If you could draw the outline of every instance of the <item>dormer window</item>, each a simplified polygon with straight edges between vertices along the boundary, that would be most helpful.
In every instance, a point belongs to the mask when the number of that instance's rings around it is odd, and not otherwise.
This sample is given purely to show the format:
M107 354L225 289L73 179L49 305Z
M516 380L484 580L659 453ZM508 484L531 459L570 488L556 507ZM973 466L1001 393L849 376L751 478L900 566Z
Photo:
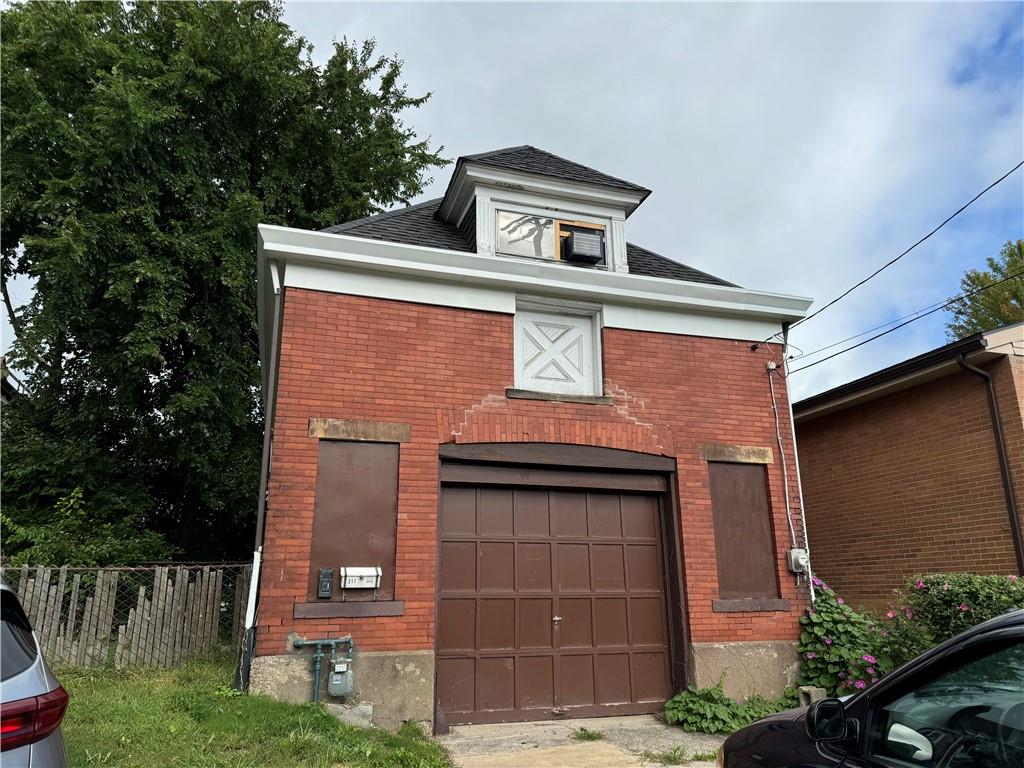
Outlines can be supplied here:
M556 218L548 216L498 209L496 213L496 250L498 254L567 262L579 265L603 267L606 263L606 237L604 225L591 222Z

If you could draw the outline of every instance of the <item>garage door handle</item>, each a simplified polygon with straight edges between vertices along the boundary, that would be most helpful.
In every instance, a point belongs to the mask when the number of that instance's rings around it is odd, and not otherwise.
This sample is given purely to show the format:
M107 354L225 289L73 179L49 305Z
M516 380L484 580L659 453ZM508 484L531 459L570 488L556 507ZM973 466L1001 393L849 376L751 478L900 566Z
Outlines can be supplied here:
M556 626L560 623L561 619L561 617L556 615L557 616L553 616L552 620L553 622Z

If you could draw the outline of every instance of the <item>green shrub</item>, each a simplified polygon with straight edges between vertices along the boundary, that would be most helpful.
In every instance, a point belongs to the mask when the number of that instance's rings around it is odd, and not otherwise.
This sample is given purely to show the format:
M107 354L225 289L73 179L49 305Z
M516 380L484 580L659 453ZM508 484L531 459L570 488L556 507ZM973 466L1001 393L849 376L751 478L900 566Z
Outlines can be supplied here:
M955 573L916 576L909 579L904 589L899 591L883 616L854 610L825 583L814 577L817 597L813 608L801 619L802 629L799 647L801 664L800 683L824 688L831 694L843 694L869 687L884 675L939 643L989 619L1016 608L1024 607L1024 582L1013 576Z
M675 696L666 703L665 710L666 721L670 724L680 724L685 731L709 733L730 733L759 719L797 705L796 691L789 688L781 699L769 700L756 695L740 702L725 695L721 680L716 686L703 688L691 687Z
M802 627L799 643L799 650L801 665L800 684L820 687L832 694L867 688L893 667L890 657L878 655L878 645L875 641L879 634L877 623L871 615L854 610L825 583L815 577L816 599L814 605L800 620Z
M952 637L982 622L1016 608L1024 607L1024 582L1015 576L970 574L966 573L942 573L919 576L909 580L902 594L914 620L922 622L937 643ZM887 615L895 611L893 605Z

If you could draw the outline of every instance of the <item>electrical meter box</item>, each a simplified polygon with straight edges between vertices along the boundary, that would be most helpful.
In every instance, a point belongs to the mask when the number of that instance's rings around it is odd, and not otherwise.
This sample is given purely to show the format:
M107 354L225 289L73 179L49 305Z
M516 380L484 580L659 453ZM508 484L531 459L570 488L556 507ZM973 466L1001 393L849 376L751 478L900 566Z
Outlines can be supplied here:
M788 556L788 561L789 569L794 573L801 574L806 572L809 564L809 560L807 550L800 548L789 549Z
M379 566L356 567L344 566L339 569L340 573L340 588L345 589L376 589L380 587L382 570Z
M343 697L351 695L353 687L352 666L351 658L344 657L334 662L329 672L328 681L328 693L332 696L339 697Z

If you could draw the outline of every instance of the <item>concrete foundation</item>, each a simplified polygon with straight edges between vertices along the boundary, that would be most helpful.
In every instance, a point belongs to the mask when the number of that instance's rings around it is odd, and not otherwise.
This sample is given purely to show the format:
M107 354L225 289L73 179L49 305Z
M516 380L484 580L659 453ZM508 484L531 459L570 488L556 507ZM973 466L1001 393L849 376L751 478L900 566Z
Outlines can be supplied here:
M799 668L799 661L796 642L780 641L757 642L696 643L692 645L693 668L691 678L697 687L711 687L722 681L724 692L732 698L743 698L756 694L771 698L779 697L786 687L795 684Z
M353 666L354 694L342 701L327 695L327 658L323 662L320 686L320 700L326 704L345 706L331 708L348 714L357 704L361 723L368 717L373 726L394 729L407 720L432 721L434 694L434 655L433 651L369 652L357 650ZM312 695L312 661L310 652L283 655L255 657L252 661L249 692L253 694L270 696L276 699L293 703L310 702Z

